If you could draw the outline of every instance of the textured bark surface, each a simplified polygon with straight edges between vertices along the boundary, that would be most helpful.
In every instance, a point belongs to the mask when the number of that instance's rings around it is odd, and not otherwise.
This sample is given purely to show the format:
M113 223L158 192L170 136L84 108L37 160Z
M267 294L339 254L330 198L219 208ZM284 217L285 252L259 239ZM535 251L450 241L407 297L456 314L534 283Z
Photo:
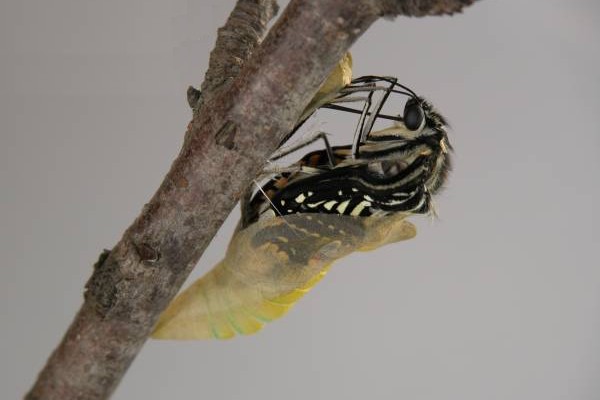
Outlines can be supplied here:
M329 72L354 41L379 17L392 17L398 14L415 16L444 14L458 11L473 0L380 1L376 0L293 0L259 47L260 39L277 8L273 0L240 0L219 35L193 119L188 127L182 149L160 187L110 253L101 255L86 286L85 301L58 347L51 356L28 395L27 399L102 399L110 396L150 333L160 313L174 296L249 183L259 172L279 141L294 125L300 114Z
M226 24L218 30L218 34L215 46L210 55L209 66L201 86L202 96L199 103L192 107L197 110L214 94L225 89L232 80L238 75L240 70L262 38L266 24L278 11L278 6L275 0L265 1L248 0L239 1L230 15Z

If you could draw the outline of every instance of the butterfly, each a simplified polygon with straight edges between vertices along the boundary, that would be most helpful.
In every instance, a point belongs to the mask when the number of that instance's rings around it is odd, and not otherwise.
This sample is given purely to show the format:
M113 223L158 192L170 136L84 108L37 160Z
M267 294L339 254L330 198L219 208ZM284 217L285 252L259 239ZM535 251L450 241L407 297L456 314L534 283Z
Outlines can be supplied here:
M360 115L352 145L330 146L325 135L316 135L295 145L279 149L272 159L278 159L316 140L324 139L325 149L310 152L269 180L252 196L242 201L242 217L229 244L224 258L205 275L179 295L160 317L152 336L159 339L224 339L257 332L267 323L282 316L324 276L334 262L355 251L369 251L388 244L410 239L416 235L416 228L406 218L412 215L432 212L432 196L444 186L450 167L450 146L447 135L445 119L425 100L393 78L369 76L356 79L320 104L320 108L332 108ZM390 95L407 96L402 116L382 114L382 108ZM374 131L375 122L380 119L394 121L391 127ZM364 104L362 110L339 105L357 102Z

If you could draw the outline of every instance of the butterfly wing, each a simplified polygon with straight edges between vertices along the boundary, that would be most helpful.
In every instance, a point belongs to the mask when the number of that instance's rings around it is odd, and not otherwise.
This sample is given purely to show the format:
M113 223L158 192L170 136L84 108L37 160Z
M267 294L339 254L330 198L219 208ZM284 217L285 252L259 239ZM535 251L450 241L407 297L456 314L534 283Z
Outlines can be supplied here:
M412 238L416 233L414 226L405 220L405 215L395 215L384 218L370 217L366 218L324 214L294 214L260 221L234 234L224 259L205 275L180 294L161 316L152 337L162 339L183 339L230 338L238 334L252 334L261 329L264 324L282 316L325 275L333 262L354 251L368 251L389 243Z

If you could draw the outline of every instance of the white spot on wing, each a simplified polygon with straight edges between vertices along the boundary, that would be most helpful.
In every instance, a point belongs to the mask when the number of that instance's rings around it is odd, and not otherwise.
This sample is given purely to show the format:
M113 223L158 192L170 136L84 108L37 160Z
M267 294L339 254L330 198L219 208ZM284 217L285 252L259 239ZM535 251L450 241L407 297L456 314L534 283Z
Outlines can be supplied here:
M356 205L355 207L352 211L350 215L355 216L359 216L365 207L367 207L371 206L371 203L367 201L363 201Z
M323 205L324 208L328 210L331 210L333 207L337 202L338 201L332 200Z
M350 201L351 200L347 200L341 203L340 203L336 210L339 212L337 213L343 214L345 211Z
M326 201L323 201L325 200L314 203L310 203L306 205L310 208L315 208L319 206L320 205Z

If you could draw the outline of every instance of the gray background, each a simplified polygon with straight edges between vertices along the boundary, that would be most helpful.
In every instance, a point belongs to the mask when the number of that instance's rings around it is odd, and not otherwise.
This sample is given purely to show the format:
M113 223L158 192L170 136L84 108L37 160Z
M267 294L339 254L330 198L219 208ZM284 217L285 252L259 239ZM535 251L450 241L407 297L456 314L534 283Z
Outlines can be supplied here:
M210 399L461 399L600 399L600 272L598 257L600 137L598 117L600 82L600 7L595 0L483 1L455 18L405 19L378 22L354 46L355 74L393 74L433 101L452 123L451 139L456 149L455 168L447 190L436 200L441 217L435 224L417 216L420 233L415 240L343 260L290 314L255 336L223 342L148 342L113 397L117 399L205 398ZM232 7L232 2L176 0L81 1L3 0L0 5L1 240L0 301L1 322L0 397L17 399L26 391L81 303L82 288L101 249L113 245L156 188L179 149L190 114L184 97L187 84L200 82L218 29ZM220 258L238 213L234 213L192 275L198 277Z

